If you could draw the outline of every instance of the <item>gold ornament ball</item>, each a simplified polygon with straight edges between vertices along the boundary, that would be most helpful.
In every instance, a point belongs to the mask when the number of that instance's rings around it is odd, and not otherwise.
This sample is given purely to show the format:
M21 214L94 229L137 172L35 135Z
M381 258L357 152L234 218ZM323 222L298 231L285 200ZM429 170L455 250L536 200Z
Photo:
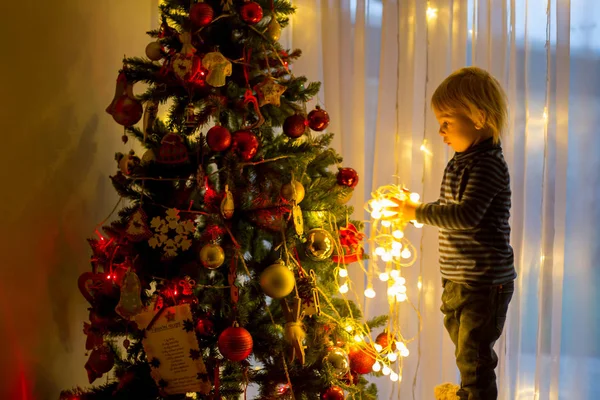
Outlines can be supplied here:
M162 49L162 45L157 41L148 44L145 50L146 55L149 59L153 61L157 61L163 58Z
M267 28L266 35L274 41L278 41L280 39L282 30L281 26L275 18L272 18L272 19Z
M201 262L205 268L210 269L215 269L222 265L224 261L225 257L222 247L217 244L211 244L213 243L203 246L200 252L200 258Z
M317 228L307 232L307 241L305 246L306 254L312 259L316 261L322 261L328 258L332 255L334 248L334 240L330 233L323 229Z
M281 194L284 199L291 202L294 198L294 192L295 194L296 204L299 204L304 199L305 195L305 190L303 186L300 182L293 180L295 181L283 185L281 189Z
M341 378L347 375L350 369L350 363L348 355L344 350L338 347L331 347L329 351L325 358L325 362L331 366L333 370L336 377Z
M260 276L260 285L263 290L269 297L277 299L282 298L288 295L293 291L295 284L295 280L293 272L280 260L279 261L265 269Z

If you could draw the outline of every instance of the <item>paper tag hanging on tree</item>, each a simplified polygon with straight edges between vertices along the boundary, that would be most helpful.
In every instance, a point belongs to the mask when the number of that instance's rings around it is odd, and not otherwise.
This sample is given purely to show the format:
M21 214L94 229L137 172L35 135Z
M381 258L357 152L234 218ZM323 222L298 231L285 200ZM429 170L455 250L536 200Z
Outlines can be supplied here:
M137 242L148 239L153 235L147 224L147 216L143 209L140 206L131 216L127 224L125 232L128 238L132 241Z
M278 84L272 77L267 77L264 81L254 86L254 90L256 91L260 107L261 107L267 104L271 104L278 107L280 106L280 102L281 96L285 91L286 87Z
M311 316L315 315L319 316L321 312L319 297L318 291L316 287L316 275L314 270L310 270L309 277L302 273L298 281L298 289L299 295L302 301L302 311L305 316ZM303 272L303 269L299 270Z
M115 310L119 315L128 320L143 311L143 305L141 301L141 283L136 273L129 268L124 276L121 288L120 300Z
M202 66L209 71L205 82L214 87L221 87L225 85L226 81L226 77L232 75L232 65L230 61L219 52L211 52L206 54L202 60Z
M296 234L299 236L303 236L304 232L304 227L303 220L302 211L299 205L294 205L292 209L292 217Z
M151 367L151 375L160 389L162 394L167 395L181 394L189 392L199 392L207 395L212 390L205 365L202 359L202 353L196 336L192 313L188 303L168 308L158 317L153 325L149 327L142 342L149 363ZM149 311L150 315L154 315L154 311Z
M172 62L173 72L182 80L187 81L191 80L199 67L197 64L201 61L194 55L196 50L191 43L192 40L191 33L185 32L179 35L179 38L182 44L181 51L174 56Z

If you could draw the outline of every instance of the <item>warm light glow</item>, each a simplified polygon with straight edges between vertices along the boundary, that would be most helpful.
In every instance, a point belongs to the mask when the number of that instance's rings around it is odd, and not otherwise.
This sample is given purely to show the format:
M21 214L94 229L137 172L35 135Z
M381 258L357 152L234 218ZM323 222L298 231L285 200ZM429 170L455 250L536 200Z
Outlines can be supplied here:
M339 292L343 294L348 293L349 289L348 285L345 283L339 287Z
M372 367L372 370L375 372L379 372L381 369L382 368L380 363L379 362L375 362Z
M409 350L406 348L400 350L400 356L403 357L408 357L409 353Z
M368 287L364 292L365 297L370 298L374 298L376 295L376 293L372 287Z
M392 221L387 220L383 220L381 223L382 226L385 227L390 227L392 223L390 222Z
M547 122L548 120L548 114L547 109L545 106L543 114L543 118L544 122Z
M353 327L351 325L347 325L345 328L345 329L347 332L351 332L353 331Z
M419 290L422 289L422 283L420 279L420 277L418 283L417 281L417 286Z
M189 398L193 399L197 399L197 394L194 392L188 392L187 394L186 392L186 397Z
M384 262L388 262L392 260L393 258L392 254L385 252L381 257L381 258Z
M470 29L469 32L470 35L473 35L473 31L474 33L473 29Z
M432 155L432 153L428 148L426 145L426 141L425 139L423 143L420 147L420 151L428 155Z
M397 279L400 278L400 271L396 270L392 270L390 273L391 277L395 280L399 280Z
M390 380L394 382L397 382L399 379L399 375L397 373L393 372L390 375Z
M371 214L372 218L377 219L381 219L382 215L380 211L373 211Z
M406 283L406 279L404 277L400 276L399 276L395 278L395 280L398 284L403 285Z
M409 197L411 201L416 203L417 202L420 200L420 195L417 193L411 193Z
M361 336L357 334L357 335L354 336L354 341L358 343L362 342L363 340Z
M395 248L397 249L392 249L391 254L392 256L397 258L401 257L401 249L399 249Z
M404 232L400 230L395 230L392 234L394 238L398 239L402 239L404 236Z
M438 9L436 8L428 7L426 12L427 20L429 21L434 19L437 17Z
M389 296L395 296L397 293L397 287L393 286L390 286L387 290L388 297Z
M384 349L383 348L380 344L376 343L373 345L374 349L378 352L380 352Z
M396 300L400 302L403 302L407 300L407 295L404 293L400 293L396 295Z
M399 293L406 293L407 289L406 286L403 285L399 287L398 290Z
M339 276L342 277L347 277L348 275L348 270L343 268L339 270Z
M402 248L402 244L400 242L394 241L392 243L392 249L398 249L398 250Z
M388 375L392 372L391 369L387 366L383 366L382 371L383 375Z
M381 256L385 254L385 249L382 247L377 247L375 250L375 254L379 256Z
M384 282L389 280L389 274L387 272L383 272L379 274L379 279Z
M415 228L419 228L419 229L423 227L425 225L416 221L413 221L413 225Z
M395 362L397 359L397 355L394 353L389 353L387 356L388 360L391 362Z
M409 249L405 248L401 253L401 257L405 259L406 259L410 258L412 254Z

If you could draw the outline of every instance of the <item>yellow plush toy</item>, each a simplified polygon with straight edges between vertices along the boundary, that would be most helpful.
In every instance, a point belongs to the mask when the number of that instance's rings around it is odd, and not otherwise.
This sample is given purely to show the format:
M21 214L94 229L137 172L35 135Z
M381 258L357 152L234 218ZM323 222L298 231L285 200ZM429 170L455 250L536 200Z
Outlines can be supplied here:
M460 400L456 393L460 388L460 386L450 383L444 383L444 384L436 386L434 389L435 400Z

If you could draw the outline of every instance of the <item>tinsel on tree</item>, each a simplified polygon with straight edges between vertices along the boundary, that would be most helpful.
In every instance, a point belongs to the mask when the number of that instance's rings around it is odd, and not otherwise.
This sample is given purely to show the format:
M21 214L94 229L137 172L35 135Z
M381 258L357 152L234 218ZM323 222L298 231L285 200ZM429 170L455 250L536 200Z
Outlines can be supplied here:
M342 159L330 146L333 135L325 132L330 118L323 108L307 110L306 103L319 92L319 84L293 74L290 67L302 52L283 48L277 40L295 10L287 0L209 0L197 3L186 0L166 0L160 5L161 27L148 33L153 38L142 57L125 58L117 79L115 97L106 110L126 130L122 141L138 140L146 150L139 157L133 150L116 154L117 172L110 177L123 205L114 221L104 226L90 242L92 270L81 275L78 287L90 304L88 321L83 324L89 358L85 366L92 387L64 390L61 399L128 399L239 398L251 384L257 385L260 399L376 398L376 388L360 375L370 373L378 354L360 338L368 336L371 329L386 324L385 316L364 322L359 308L339 293L339 269L364 257L361 245L363 224L351 218L352 210L347 204L359 179L355 171L342 164ZM137 97L133 92L133 84L147 84L147 90ZM165 119L157 118L159 109L168 110Z

